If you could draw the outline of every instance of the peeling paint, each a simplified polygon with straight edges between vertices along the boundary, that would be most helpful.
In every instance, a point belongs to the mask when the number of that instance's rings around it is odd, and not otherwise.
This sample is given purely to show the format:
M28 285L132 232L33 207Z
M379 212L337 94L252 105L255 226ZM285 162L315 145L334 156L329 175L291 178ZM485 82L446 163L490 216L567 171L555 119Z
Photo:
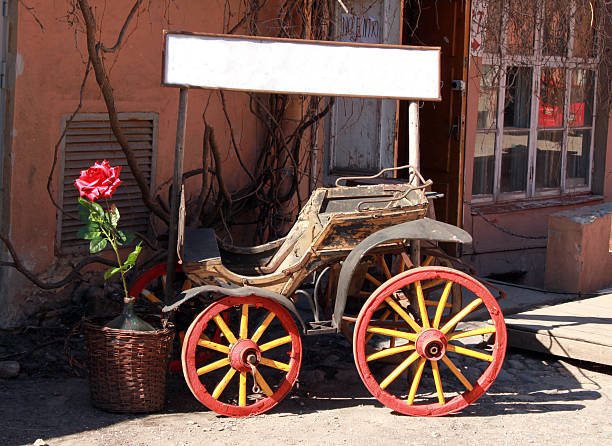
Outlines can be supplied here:
M16 77L20 76L23 73L24 69L24 61L22 56L21 53L17 53L15 67Z

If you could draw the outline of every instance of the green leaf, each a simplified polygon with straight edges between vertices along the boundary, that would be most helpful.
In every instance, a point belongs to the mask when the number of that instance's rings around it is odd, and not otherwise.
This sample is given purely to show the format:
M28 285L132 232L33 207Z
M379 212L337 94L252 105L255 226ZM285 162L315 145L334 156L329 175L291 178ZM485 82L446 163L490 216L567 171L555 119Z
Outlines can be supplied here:
M90 240L101 236L101 233L97 224L90 224L81 228L80 228L77 234L79 237L88 240Z
M85 199L83 197L79 197L78 201L80 205L86 208L88 213L87 214L87 221L84 223L95 222L102 222L104 219L104 211L102 207L98 204ZM84 210L81 218L85 218L85 213Z
M117 241L119 245L127 245L133 241L136 235L131 232L127 231L117 231L116 235L117 237Z
M90 210L90 214L93 213L97 215L98 217L102 218L104 215L104 211L102 207L97 203L87 200L82 197L79 197L78 202L79 200L79 204L81 204Z
M119 220L120 219L120 215L117 206L112 206L109 212L110 220L110 222L113 228L116 228Z
M139 242L132 253L129 254L128 257L124 263L124 266L128 266L130 269L134 266L139 255L142 249L142 242Z
M90 253L93 254L97 253L101 251L106 247L108 242L106 238L98 237L94 237L90 242Z
M101 205L97 204L99 203L91 202L93 208L97 214L101 217L105 216L104 215L104 210Z
M104 273L104 279L106 280L118 272L122 269L118 267L114 267L109 269Z

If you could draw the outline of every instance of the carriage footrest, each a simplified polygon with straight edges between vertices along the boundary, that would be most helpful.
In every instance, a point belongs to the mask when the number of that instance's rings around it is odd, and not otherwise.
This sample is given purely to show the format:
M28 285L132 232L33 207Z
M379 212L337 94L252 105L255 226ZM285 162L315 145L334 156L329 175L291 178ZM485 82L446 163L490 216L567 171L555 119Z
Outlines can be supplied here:
M312 335L333 333L337 333L337 328L333 321L329 320L330 321L307 322L309 327L306 331L306 335Z

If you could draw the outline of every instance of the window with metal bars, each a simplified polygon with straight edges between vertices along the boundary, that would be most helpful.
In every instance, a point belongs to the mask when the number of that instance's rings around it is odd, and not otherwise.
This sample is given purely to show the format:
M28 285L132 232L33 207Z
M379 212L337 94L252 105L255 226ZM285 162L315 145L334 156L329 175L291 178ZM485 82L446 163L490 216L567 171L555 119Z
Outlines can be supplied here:
M121 216L119 224L120 229L135 232L147 233L149 225L149 211L143 203L140 191L123 153L112 132L107 114L77 114L72 121L68 123L68 115L64 117L63 128L67 127L61 151L59 187L59 204L66 212L58 214L57 245L61 251L71 251L85 249L89 242L78 237L77 233L82 224L78 217L78 189L73 185L76 178L96 161L107 160L113 166L122 166L120 177L122 181L110 201L118 206ZM157 132L158 118L156 113L119 113L120 125L127 139L139 165L150 187L155 184L155 173L157 146Z

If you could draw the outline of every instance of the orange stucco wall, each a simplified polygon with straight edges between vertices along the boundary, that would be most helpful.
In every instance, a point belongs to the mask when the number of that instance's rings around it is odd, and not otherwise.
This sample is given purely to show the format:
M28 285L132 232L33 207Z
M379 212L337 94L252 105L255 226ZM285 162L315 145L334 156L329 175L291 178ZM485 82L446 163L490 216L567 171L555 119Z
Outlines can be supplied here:
M20 5L18 10L17 31L17 59L14 88L14 114L10 160L12 176L10 186L10 236L26 266L38 274L46 272L54 260L54 242L57 228L56 211L47 194L46 185L53 158L54 147L61 133L62 116L73 112L79 100L79 89L87 58L85 35L79 26L77 34L63 19L69 5L64 1L31 0L28 4L45 27L43 32L32 16ZM130 25L127 37L119 53L107 55L106 64L114 90L117 109L121 112L156 112L159 116L156 183L172 177L179 89L161 87L162 51L162 29L216 33L222 33L226 0L208 0L204 2L151 2L148 10L139 14ZM228 185L233 191L245 181L229 143L228 130L217 93L193 89L189 95L184 171L201 167L201 149L203 129L202 112L210 96L206 120L215 128L218 145L224 154L223 168L226 173ZM242 155L247 166L253 166L257 145L263 135L249 111L248 98L245 94L227 92L226 97L229 114L234 123L234 136L242 148ZM108 48L113 45L124 19L132 6L132 2L111 2L91 0L102 34L102 40ZM87 81L81 113L107 112L92 71ZM8 305L15 307L21 305L19 295L27 283L18 272L8 271ZM231 0L233 12L237 14L243 2ZM53 184L54 195L58 196L57 169ZM197 178L188 184L193 190L199 186ZM263 19L261 23L274 23Z

